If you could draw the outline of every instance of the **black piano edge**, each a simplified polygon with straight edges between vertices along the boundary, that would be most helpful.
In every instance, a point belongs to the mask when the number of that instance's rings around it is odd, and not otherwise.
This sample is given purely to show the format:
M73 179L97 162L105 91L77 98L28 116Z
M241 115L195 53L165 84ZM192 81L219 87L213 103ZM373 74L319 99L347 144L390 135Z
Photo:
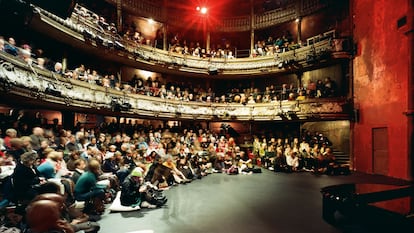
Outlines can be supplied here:
M360 184L354 183L346 183L348 184L331 185L321 189L322 199L322 218L327 222L338 228L348 228L357 225L368 231L361 232L414 232L414 184L401 185L387 184L364 183ZM368 204L372 203L396 199L406 197L411 197L410 204L410 213L405 215ZM356 193L356 185L380 185L389 186L386 190L364 193Z

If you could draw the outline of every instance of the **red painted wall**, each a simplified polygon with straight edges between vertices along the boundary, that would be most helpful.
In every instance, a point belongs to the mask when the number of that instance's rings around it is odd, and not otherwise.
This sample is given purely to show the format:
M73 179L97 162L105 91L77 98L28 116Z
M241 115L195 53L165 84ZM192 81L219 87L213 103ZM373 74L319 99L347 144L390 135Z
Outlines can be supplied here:
M355 105L360 111L360 120L353 125L353 142L354 168L359 171L373 173L372 157L373 153L372 142L372 128L386 127L388 131L388 176L400 178L409 179L409 172L408 124L407 118L403 113L407 111L408 101L408 96L414 93L408 93L409 65L409 49L407 36L397 28L397 20L407 14L409 7L408 0L397 0L393 1L381 0L353 0L352 11L354 23L354 39L357 45L357 53L353 63Z

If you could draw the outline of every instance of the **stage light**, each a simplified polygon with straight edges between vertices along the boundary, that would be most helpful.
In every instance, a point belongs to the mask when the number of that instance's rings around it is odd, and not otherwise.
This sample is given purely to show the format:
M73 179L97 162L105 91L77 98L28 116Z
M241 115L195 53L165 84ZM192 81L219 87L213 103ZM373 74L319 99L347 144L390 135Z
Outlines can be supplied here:
M196 8L197 11L200 11L201 8L198 6Z
M200 11L202 14L206 14L208 10L206 7L202 7Z

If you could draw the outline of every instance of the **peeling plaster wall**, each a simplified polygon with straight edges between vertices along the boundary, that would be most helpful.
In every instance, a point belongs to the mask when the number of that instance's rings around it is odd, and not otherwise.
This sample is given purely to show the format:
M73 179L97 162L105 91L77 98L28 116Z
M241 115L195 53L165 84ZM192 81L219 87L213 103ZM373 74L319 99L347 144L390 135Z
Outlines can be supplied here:
M407 109L408 95L414 95L407 90L409 74L408 61L409 55L408 39L397 27L397 20L407 14L409 7L408 0L389 1L385 0L355 0L353 3L354 39L357 46L357 51L353 63L355 107L360 110L359 122L353 124L353 142L354 166L356 170L368 173L373 173L373 153L372 132L373 128L386 127L388 134L388 176L406 179L409 177L409 166L407 125L407 119L404 113Z

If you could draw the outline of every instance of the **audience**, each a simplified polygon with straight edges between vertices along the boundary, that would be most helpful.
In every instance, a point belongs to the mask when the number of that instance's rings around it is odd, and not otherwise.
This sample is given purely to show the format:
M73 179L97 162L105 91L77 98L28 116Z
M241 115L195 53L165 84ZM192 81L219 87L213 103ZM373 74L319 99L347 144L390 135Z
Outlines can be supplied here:
M2 164L14 167L13 173L5 175L4 180L10 183L1 203L24 207L22 211L28 228L26 232L76 232L82 230L86 232L96 232L100 229L97 224L78 225L86 222L85 217L102 214L104 210L103 202L112 202L115 193L121 189L121 204L128 206L138 205L149 208L159 207L166 203L159 190L170 188L179 184L185 184L214 172L221 172L231 174L249 174L262 171L256 167L268 168L277 172L312 171L318 173L332 174L336 164L329 140L321 134L305 132L300 143L298 139L254 138L253 150L241 150L231 136L199 127L184 129L177 127L156 128L139 125L113 123L95 128L91 133L79 126L73 129L47 128L40 117L31 122L25 118L14 119L18 123L7 125L4 136L4 150L0 155ZM111 74L101 75L82 64L72 70L64 70L61 62L56 62L51 67L52 72L74 79L123 91L174 100L250 104L276 101L297 100L319 97L333 97L337 95L335 82L329 77L309 82L305 87L283 84L279 89L273 85L267 86L264 91L252 86L241 89L234 88L223 93L214 93L199 86L195 87L188 83L163 83L157 79L149 79L145 81L135 76L126 84L121 84L118 76ZM181 40L177 37L172 41L171 52L186 54L203 58L218 57L233 59L233 51L230 44L208 50L201 48L200 44ZM0 50L22 59L29 64L36 63L37 68L48 69L47 59L39 55L36 59L32 59L32 48L26 44L17 47L14 38L10 37L7 43L0 36ZM254 56L265 56L296 48L288 32L275 40L270 36L267 41L258 41L255 47ZM81 7L74 9L78 15L89 19L104 30L116 35L117 31L114 25ZM84 203L83 213L77 216L63 217L67 212L66 202L73 207L78 203ZM141 45L145 40L139 31L126 31L124 38ZM53 189L58 190L62 195L56 193Z
M266 86L262 90L253 86L243 86L215 93L210 89L206 90L200 86L194 87L191 82L185 83L163 83L158 80L158 77L154 78L149 77L145 80L136 76L132 77L128 82L122 82L120 77L113 74L99 74L97 70L87 68L83 63L72 70L68 69L64 70L62 64L58 62L51 64L49 60L42 56L44 50L38 49L35 51L42 50L41 54L36 53L32 55L30 46L23 44L21 49L18 48L13 38L9 38L14 44L5 43L5 51L9 53L15 48L19 57L29 63L35 62L37 67L44 69L48 68L52 72L63 75L66 77L98 85L133 94L139 94L173 100L205 102L250 104L261 103L269 103L277 101L294 100L301 101L310 98L317 98L334 97L338 96L338 92L336 82L329 77L323 79L310 80L302 86L298 87L292 84L289 85L285 83L278 88L273 85ZM226 57L232 59L232 51L227 50ZM38 144L38 140L32 139L32 143ZM231 48L228 44L224 48ZM33 149L37 149L37 144Z
M17 194L8 203L29 206L41 193L50 192L62 194L69 206L84 202L81 212L89 216L99 216L105 209L103 203L110 203L122 187L121 196L121 204L127 206L138 206L144 208L156 208L165 204L166 198L156 190L165 190L181 184L185 184L194 179L199 179L213 172L221 172L229 174L249 174L261 172L261 168L267 168L276 172L287 172L310 171L317 173L334 174L336 164L329 140L320 133L303 132L300 138L266 138L259 135L255 137L252 150L245 149L241 150L234 139L223 131L216 133L198 126L187 128L173 127L157 128L129 123L124 125L113 122L116 130L109 134L110 125L104 125L88 130L78 125L71 129L59 129L55 131L49 131L49 125L38 125L30 122L36 135L47 136L39 132L47 132L49 140L43 140L48 149L28 152L21 150L16 157L12 155L16 150L7 150L4 156L12 156L15 161L15 169L11 176L14 184L9 189ZM56 140L77 145L86 145L69 149L64 146L58 149ZM10 140L11 148L20 148L15 141L23 141L17 137ZM40 165L38 159L39 153L47 155L46 159ZM65 218L71 228L77 230L69 218ZM21 135L20 127L15 129L17 135ZM97 141L95 135L100 135ZM58 178L55 174L62 174ZM20 137L31 138L24 135Z

